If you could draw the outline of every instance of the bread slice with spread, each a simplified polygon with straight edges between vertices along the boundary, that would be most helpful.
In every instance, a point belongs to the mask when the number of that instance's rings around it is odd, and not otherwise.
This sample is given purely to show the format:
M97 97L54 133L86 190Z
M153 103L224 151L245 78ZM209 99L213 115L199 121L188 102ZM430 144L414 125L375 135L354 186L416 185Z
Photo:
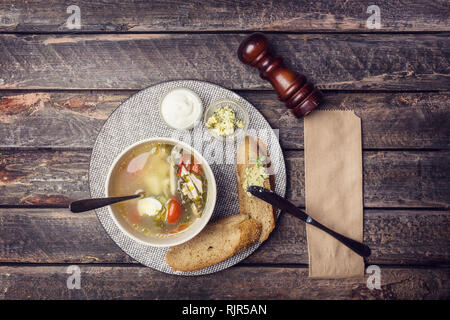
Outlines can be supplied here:
M255 185L263 187L273 191L273 180L268 171L270 165L270 161L266 146L257 138L246 136L238 147L236 159L237 187L240 212L248 215L262 224L262 231L259 240L261 242L265 241L275 226L275 208L271 205L253 196L246 191L248 186Z
M260 236L262 228L261 224L257 221L244 214L237 214L222 219L216 222L209 224L194 238L182 244L170 248L165 257L167 264L177 271L189 272L199 270L221 262L246 249L258 240Z

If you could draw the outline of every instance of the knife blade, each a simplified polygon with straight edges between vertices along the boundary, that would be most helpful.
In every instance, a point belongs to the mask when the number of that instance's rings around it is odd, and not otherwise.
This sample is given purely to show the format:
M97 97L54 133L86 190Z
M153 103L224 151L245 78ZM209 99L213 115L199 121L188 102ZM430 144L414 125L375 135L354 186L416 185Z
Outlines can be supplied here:
M366 245L338 233L315 220L304 211L298 208L293 204L275 193L265 188L257 186L248 186L247 191L254 196L288 213L301 220L322 230L332 236L362 257L366 257L370 256L371 252L370 248Z

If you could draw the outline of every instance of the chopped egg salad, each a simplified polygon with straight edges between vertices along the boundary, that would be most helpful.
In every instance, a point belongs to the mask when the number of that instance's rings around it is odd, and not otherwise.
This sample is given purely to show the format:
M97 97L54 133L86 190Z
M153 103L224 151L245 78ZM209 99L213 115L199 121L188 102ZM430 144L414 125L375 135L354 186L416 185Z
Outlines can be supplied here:
M264 187L264 182L269 176L267 172L267 168L264 167L265 157L261 157L256 159L256 165L249 166L245 170L244 176L244 180L242 186L245 191L249 197L253 197L246 189L250 186L255 186Z
M221 107L215 110L213 115L207 119L205 126L219 136L226 136L230 135L234 133L236 129L244 127L244 123L242 119L237 119L235 110L228 106L224 106L226 107Z

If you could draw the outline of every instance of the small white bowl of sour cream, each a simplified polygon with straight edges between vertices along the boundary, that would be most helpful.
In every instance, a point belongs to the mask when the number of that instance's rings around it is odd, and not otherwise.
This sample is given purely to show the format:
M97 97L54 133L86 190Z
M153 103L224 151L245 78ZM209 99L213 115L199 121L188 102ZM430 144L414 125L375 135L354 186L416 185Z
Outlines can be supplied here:
M178 87L170 90L162 97L160 104L160 114L163 121L170 127L177 130L187 130L193 128L196 124L200 122L203 112L203 104L197 93L190 89L182 87Z

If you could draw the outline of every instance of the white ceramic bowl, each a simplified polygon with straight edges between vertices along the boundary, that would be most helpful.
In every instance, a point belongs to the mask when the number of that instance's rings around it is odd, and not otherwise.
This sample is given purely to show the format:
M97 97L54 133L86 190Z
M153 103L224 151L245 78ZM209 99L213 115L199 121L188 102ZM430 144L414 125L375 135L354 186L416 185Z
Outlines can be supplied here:
M105 188L107 196L110 196L110 180L112 172L121 159L137 146L142 144L155 142L166 143L176 145L193 154L195 159L202 165L203 171L207 180L207 200L201 217L197 219L187 228L177 233L161 237L151 236L145 235L133 228L117 210L113 209L112 206L108 206L109 213L112 215L114 221L121 231L129 237L138 242L147 245L158 247L171 247L186 242L194 237L206 226L210 219L214 209L216 201L216 194L217 194L215 177L209 165L200 153L187 144L170 138L153 138L140 141L130 146L126 149L114 160L113 164L108 173Z
M176 130L187 130L191 129L197 125L201 120L203 113L203 103L200 97L196 92L191 89L183 87L175 87L177 88L173 88L166 92L162 98L159 103L159 110L160 116L163 122L169 127ZM168 122L166 120L163 114L162 108L162 104L165 98L171 93L180 89L188 91L196 99L200 106L201 110L197 117L193 122L188 125L184 127L175 127Z

